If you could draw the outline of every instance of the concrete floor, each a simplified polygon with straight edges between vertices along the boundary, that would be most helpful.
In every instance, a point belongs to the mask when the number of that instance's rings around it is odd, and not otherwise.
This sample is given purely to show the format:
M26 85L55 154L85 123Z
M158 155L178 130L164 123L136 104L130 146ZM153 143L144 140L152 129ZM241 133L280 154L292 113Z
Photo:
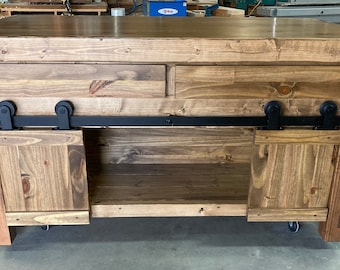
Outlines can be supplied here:
M245 269L249 270L268 269L278 270L285 269L309 269L336 270L340 269L340 243L327 243L322 240L317 231L318 223L303 223L300 232L295 234L288 231L286 223L246 223L245 218L225 217L227 218L206 217L202 218L137 218L115 219L95 219L89 226L60 226L52 227L50 231L43 231L38 227L26 227L17 229L17 237L11 247L0 247L0 270L42 269L46 270L61 269L69 270L74 269L80 270L93 269L128 270L132 269L145 270L161 269L170 270L192 269L199 270Z

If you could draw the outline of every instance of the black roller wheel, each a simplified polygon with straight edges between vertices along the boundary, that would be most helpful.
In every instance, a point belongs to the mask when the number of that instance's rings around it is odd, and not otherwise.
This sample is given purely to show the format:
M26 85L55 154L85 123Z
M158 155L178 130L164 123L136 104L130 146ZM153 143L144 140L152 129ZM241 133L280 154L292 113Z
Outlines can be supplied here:
M296 233L300 230L300 226L299 222L288 222L288 227L291 232Z
M0 102L0 108L4 106L4 108L8 108L10 112L11 117L12 116L14 115L16 111L16 107L14 103L11 101L6 101L8 100Z
M50 225L43 225L42 227L41 225L41 229L44 231L49 231L51 227Z
M264 109L265 114L268 115L269 115L275 111L275 112L278 111L280 112L281 108L280 103L277 101L269 101L269 102L265 104Z
M58 110L63 107L67 109L69 117L70 116L74 113L73 112L74 108L72 103L69 101L62 101L58 102L55 106L55 111L58 115Z
M325 101L325 102L321 104L320 109L320 114L324 116L325 115L328 113L336 113L338 108L337 107L336 103L335 103L332 101Z

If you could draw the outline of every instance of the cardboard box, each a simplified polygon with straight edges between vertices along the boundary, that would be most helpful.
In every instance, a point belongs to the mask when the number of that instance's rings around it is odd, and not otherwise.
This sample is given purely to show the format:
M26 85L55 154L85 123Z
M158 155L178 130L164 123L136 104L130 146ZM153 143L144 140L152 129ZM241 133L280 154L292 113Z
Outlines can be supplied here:
M143 12L145 16L186 16L186 11L187 5L186 1L182 0L168 0L164 1L160 0L144 0L143 7Z

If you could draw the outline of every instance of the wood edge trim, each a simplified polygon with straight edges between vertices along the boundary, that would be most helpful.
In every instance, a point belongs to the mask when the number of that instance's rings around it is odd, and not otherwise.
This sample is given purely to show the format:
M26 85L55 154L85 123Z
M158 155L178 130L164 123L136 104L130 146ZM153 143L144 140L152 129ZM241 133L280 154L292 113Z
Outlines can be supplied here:
M96 204L98 205L92 205L91 210L91 214L93 218L110 217L165 217L196 216L247 216L247 204L215 204L203 203L201 204L126 204L104 205Z
M328 208L321 208L299 209L273 209L259 208L257 209L248 209L248 214L247 218L248 222L279 222L298 221L302 221L319 222L326 221L328 213Z
M7 212L6 215L7 222L9 226L31 226L52 225L74 225L89 224L90 216L89 211L54 211L52 212Z

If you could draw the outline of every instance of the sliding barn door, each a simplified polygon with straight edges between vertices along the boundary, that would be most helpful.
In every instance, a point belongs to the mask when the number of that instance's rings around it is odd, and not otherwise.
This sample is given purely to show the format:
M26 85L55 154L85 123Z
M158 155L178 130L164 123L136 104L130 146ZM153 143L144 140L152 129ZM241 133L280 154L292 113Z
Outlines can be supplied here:
M248 201L248 221L326 221L328 201L335 164L337 149L340 142L340 131L332 131L293 129L294 130L259 130L255 132L254 144L251 168L251 179L249 196Z
M78 131L27 130L23 131L0 131L0 178L3 194L7 220L8 225L64 224L80 224L89 222L89 208L85 158L82 131Z

